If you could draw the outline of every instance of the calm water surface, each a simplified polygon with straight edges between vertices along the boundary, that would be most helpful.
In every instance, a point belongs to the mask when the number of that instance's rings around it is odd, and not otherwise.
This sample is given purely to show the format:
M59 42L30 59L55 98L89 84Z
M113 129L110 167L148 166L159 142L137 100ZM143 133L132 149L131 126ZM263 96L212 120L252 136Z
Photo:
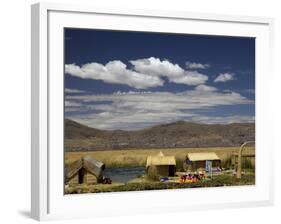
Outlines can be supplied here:
M113 182L119 182L126 183L130 180L136 178L141 175L144 175L145 173L145 167L128 167L124 168L105 168L103 175L107 177L110 177Z

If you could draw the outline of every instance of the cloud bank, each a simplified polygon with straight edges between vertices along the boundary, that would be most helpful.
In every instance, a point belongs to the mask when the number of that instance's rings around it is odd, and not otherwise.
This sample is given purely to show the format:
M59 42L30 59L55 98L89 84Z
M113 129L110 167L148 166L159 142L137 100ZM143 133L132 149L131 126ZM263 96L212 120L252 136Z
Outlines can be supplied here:
M116 92L115 94L87 95L68 95L66 98L70 106L66 106L66 111L76 111L67 115L67 117L92 127L109 130L118 129L124 129L128 130L139 129L162 123L167 123L182 120L206 123L219 123L242 122L254 122L254 116L244 116L234 115L221 117L217 116L202 116L201 112L209 112L216 109L219 106L233 105L252 104L254 102L235 92L220 92L214 87L203 85L199 85L193 90L176 93L166 92L148 92L144 91ZM72 107L70 103L74 103Z
M73 64L65 64L65 73L67 74L85 79L101 80L107 83L116 84L125 84L131 87L138 89L145 89L153 87L162 86L165 82L163 78L164 76L169 82L173 83L189 85L197 85L204 84L208 80L208 76L199 72L195 70L190 70L181 68L178 64L174 64L167 60L160 60L159 58L151 57L149 58L133 60L129 61L131 68L128 68L126 64L118 60L111 61L104 65L96 62L90 63L85 64L80 66ZM194 67L200 68L199 64L194 64L190 67L196 68Z
M97 63L90 63L82 65L81 67L74 64L69 64L65 65L65 72L68 74L85 79L101 80L107 83L118 84L126 84L131 87L139 89L145 89L150 87L163 86L164 81L159 78L160 77L152 76L136 72L127 68L127 65L120 61L114 60L116 61L111 61L104 65Z

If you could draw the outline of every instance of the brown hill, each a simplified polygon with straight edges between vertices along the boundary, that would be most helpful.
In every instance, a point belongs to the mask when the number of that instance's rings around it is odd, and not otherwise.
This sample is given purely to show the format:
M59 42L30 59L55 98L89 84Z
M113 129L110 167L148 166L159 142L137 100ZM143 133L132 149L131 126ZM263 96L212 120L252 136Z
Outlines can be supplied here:
M166 124L159 125L144 129L135 131L130 131L116 130L112 131L95 129L78 123L68 119L65 119L65 151L79 151L102 150L116 149L133 148L170 148L193 147L216 147L237 146L246 141L253 141L255 138L255 123L250 123L216 124L201 124L182 121Z

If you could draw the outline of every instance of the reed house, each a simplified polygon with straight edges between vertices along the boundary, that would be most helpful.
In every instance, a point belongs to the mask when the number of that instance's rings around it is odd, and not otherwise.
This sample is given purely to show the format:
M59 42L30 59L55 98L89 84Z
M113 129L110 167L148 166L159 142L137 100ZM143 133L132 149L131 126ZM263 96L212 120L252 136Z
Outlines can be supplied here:
M174 156L166 156L161 152L158 153L160 154L153 156L149 156L147 157L146 170L148 175L155 175L161 177L175 176L176 166L176 160Z
M84 156L84 157L65 166L65 184L93 184L102 182L103 176L103 171L105 168L105 164L89 156Z
M220 166L221 162L220 158L218 156L215 152L201 152L199 153L188 153L183 164L186 171L195 171L199 169L205 169L206 165L206 161L212 161L212 167L216 167Z

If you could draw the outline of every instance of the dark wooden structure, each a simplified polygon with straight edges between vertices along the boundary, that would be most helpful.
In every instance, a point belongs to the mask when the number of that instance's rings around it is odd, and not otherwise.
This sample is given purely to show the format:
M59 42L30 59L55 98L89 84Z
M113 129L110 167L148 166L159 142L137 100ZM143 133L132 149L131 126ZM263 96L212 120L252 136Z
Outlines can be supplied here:
M90 184L101 183L103 178L103 171L105 168L105 164L89 156L84 156L84 157L65 166L65 184L81 184L85 183L86 184Z

